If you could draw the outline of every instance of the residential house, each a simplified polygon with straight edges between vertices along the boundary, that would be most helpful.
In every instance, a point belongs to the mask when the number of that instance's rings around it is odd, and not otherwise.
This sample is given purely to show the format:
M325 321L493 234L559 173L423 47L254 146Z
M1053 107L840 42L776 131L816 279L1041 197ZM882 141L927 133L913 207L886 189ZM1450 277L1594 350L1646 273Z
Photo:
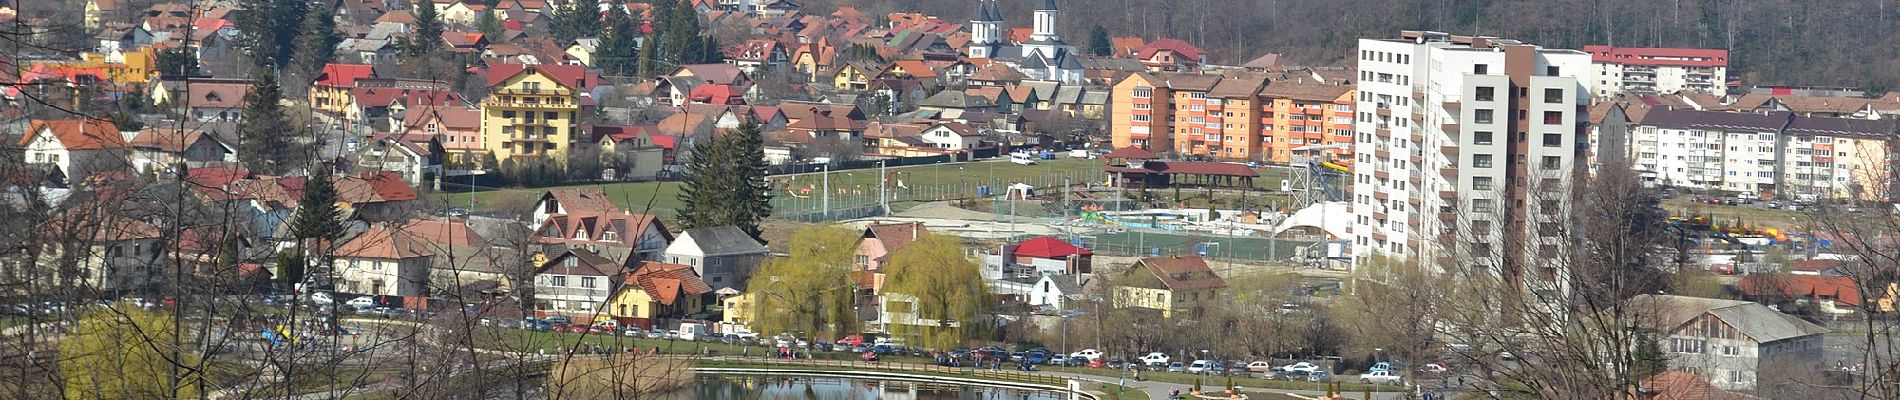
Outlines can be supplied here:
M166 81L175 82L181 88L189 88L182 98L167 98L153 104L169 104L179 108L184 114L201 122L222 121L237 121L245 105L244 100L251 87L251 83L247 81L193 79L188 85L183 81Z
M716 64L702 64L682 65L667 76L680 77L691 77L698 78L707 83L733 86L738 87L749 87L754 83L747 73L736 65L720 63Z
M23 160L30 164L38 164L56 167L68 182L74 182L95 172L103 171L124 170L129 146L120 131L110 122L91 119L68 119L64 120L34 120L29 125L26 134L21 136L19 144L24 150Z
M790 59L786 52L779 46L777 41L765 39L752 39L726 50L726 62L736 65L749 74L753 74L787 65Z
M532 226L540 227L549 219L555 216L571 214L603 214L619 212L619 207L599 186L580 186L576 187L551 189L540 196L535 205L531 221Z
M162 171L177 163L191 163L195 164L208 162L237 162L235 147L227 143L216 134L201 129L183 128L168 124L154 124L147 126L134 134L128 143L133 170L143 173Z
M1030 239L1014 244L1006 245L1002 250L1008 264L1022 266L1025 270L1014 275L1068 275L1092 273L1092 264L1093 252L1056 238L1043 236Z
M490 67L487 86L493 93L481 103L483 147L500 162L510 160L559 160L566 150L579 143L578 122L582 100L591 98L584 94L599 77L580 66L501 64Z
M853 142L858 141L867 122L865 116L856 106L848 105L799 102L780 102L778 109L784 114L787 121L786 129L794 134L814 139L823 138L835 138Z
M706 311L706 305L711 303L710 295L717 290L701 279L693 267L679 264L655 262L643 262L626 275L615 295L607 312L624 323L651 328L658 326L670 327L677 325L677 321Z
M1892 312L1896 298L1900 293L1894 293L1893 284L1888 284L1885 293L1879 293L1875 296L1863 296L1861 285L1852 277L1763 273L1744 276L1736 285L1744 299L1756 301L1771 305L1790 305L1815 304L1818 311L1828 316L1840 317L1866 309L1881 313ZM1872 300L1873 304L1863 303ZM1876 284L1868 286L1880 287Z
M943 90L919 103L920 117L931 116L946 119L956 119L968 112L988 112L999 111L995 102L980 96L970 94L965 91L951 90Z
M1095 296L1089 291L1098 282L1087 274L1067 274L1065 275L1043 275L1032 285L1027 296L1026 304L1033 307L1037 307L1047 311L1056 311L1069 310L1080 302L1092 300Z
M333 63L323 66L309 91L309 105L318 111L337 116L346 115L351 103L351 91L356 85L356 80L375 77L373 66L366 64L349 64Z
M620 211L597 212L593 211L578 211L570 213L554 215L546 219L537 229L537 239L535 243L551 248L585 249L594 254L627 265L645 261L659 261L674 242L674 237L656 216Z
M428 107L404 112L401 132L406 136L421 136L434 137L440 144L444 153L442 158L444 165L454 169L489 168L481 164L485 155L480 135L481 113L479 109L463 107Z
M621 281L623 272L622 264L598 255L585 249L570 249L540 264L535 273L535 311L541 316L565 315L577 321L585 321L594 315L613 298L614 291Z
M169 272L164 256L166 251L161 231L150 223L121 216L76 211L58 216L39 225L41 229L51 232L59 232L71 229L84 229L72 235L75 240L43 246L40 259L32 265L11 265L5 273L26 283L28 276L39 276L47 283L63 280L86 285L103 293L161 289ZM28 271L23 268L41 268L43 271ZM55 265L68 268L46 268Z
M1149 257L1138 260L1134 266L1121 272L1121 286L1115 288L1113 302L1116 308L1142 308L1158 310L1164 318L1171 318L1180 313L1195 315L1207 307L1220 304L1219 294L1225 287L1225 281L1209 267L1204 259L1198 256L1170 256L1166 257Z
M665 251L665 258L668 263L688 265L714 289L732 288L743 291L747 281L763 261L770 256L770 249L735 226L708 227L685 230Z
M1136 52L1135 58L1147 66L1150 71L1187 71L1196 69L1205 62L1203 50L1183 40L1168 38L1163 38L1148 43Z
M591 129L593 139L588 142L597 148L603 156L617 157L611 166L615 175L614 179L625 180L644 180L659 179L672 154L673 137L661 134L655 125L625 126L593 125Z
M586 38L578 38L564 50L570 63L583 66L591 66L593 63L592 58L594 53L598 47L600 42L599 38L588 37Z
M1667 295L1644 294L1629 300L1632 309L1654 310L1658 316L1640 327L1656 334L1667 357L1670 370L1686 372L1701 377L1719 389L1745 391L1784 383L1821 371L1823 359L1823 338L1828 329L1752 302Z
M928 233L921 222L909 222L907 223L875 223L867 225L861 234L856 251L857 270L882 273L884 264L889 261L890 256Z
M881 77L887 70L886 66L877 64L872 62L854 61L839 67L833 77L833 85L838 91L859 92L867 90L871 80Z
M365 171L392 171L404 182L412 186L422 186L430 184L441 174L444 151L437 136L382 133L371 136L366 145L356 151L353 161L353 167Z
M409 110L428 110L434 108L464 108L468 107L460 95L449 88L446 82L427 80L367 78L358 80L349 97L350 103L342 115L345 128L351 130L366 129L378 132L402 131Z
M372 224L360 232L343 240L332 252L335 290L344 293L379 296L404 297L420 297L429 295L429 271L440 246L425 242L408 230L381 224Z
M974 150L982 145L983 131L969 125L957 122L939 122L924 130L917 136L927 145L947 150L966 151Z

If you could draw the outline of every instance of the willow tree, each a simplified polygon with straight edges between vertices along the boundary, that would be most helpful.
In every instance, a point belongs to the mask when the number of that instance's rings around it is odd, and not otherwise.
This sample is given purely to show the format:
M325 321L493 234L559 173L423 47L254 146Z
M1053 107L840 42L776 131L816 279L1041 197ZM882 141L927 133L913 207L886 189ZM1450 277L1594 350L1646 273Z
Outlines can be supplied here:
M789 257L776 258L766 262L747 284L757 305L751 309L755 329L764 332L801 332L817 334L843 334L853 329L857 320L853 305L856 281L852 279L858 235L855 231L833 227L814 226L798 229L790 242Z
M967 333L971 333L984 304L987 291L978 265L965 256L966 250L955 237L925 233L917 240L891 255L887 268L887 284L884 290L888 314L893 315L892 330L901 337L914 338L912 344L932 348L951 348L959 346Z
M175 374L175 366L192 365L191 361L174 359L167 355L179 347L173 318L130 305L89 310L79 321L77 331L59 344L60 373L66 399L140 398L145 399L179 399L199 397L202 375L188 373L183 375Z

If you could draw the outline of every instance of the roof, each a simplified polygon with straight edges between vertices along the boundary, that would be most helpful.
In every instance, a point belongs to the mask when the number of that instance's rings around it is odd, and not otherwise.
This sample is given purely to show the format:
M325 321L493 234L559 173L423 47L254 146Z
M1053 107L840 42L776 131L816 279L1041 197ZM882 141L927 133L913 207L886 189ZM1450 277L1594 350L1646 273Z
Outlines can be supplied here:
M908 223L876 224L867 225L862 238L878 238L888 254L894 254L914 241L919 239L928 232L918 221Z
M615 276L620 274L620 264L582 248L569 248L561 255L551 258L536 270L536 275L545 274L591 276ZM571 266L566 260L571 258L575 260Z
M684 72L710 83L728 85L744 84L745 73L736 65L724 63L713 63L711 64L695 64L681 66L673 75L677 76Z
M1279 67L1282 55L1278 53L1268 53L1260 56L1247 62L1242 64L1242 68L1263 69Z
M1037 0L1034 10L1039 11L1056 11L1057 9L1056 0Z
M1280 81L1269 83L1258 93L1262 96L1270 98L1285 98L1289 99L1325 102L1331 102L1350 92L1354 91L1355 87L1350 85L1323 84L1317 83L1304 83Z
M232 108L244 108L244 100L251 88L251 83L223 83L193 82L188 89L188 107Z
M1015 69L1001 63L992 63L971 74L967 79L979 81L1010 82L1020 81L1028 77Z
M1792 114L1784 112L1776 112L1767 114L1722 112L1718 111L1702 111L1669 107L1655 107L1645 114L1641 121L1642 125L1670 128L1689 129L1740 130L1762 132L1777 132L1789 124Z
M1766 343L1793 338L1823 334L1827 329L1796 317L1778 312L1753 302L1668 295L1652 295L1646 294L1635 297L1630 300L1641 305L1658 307L1662 310L1654 321L1656 329L1666 332L1674 332L1705 314L1713 315L1759 343Z
M153 125L146 127L138 132L129 143L130 147L139 148L156 149L161 151L175 153L183 152L201 139L209 137L216 142L216 135L206 135L204 131L197 129L181 129L175 126L163 127Z
M332 63L324 65L315 81L317 86L349 87L354 85L357 79L366 78L374 76L373 66L364 64L346 64Z
M1147 150L1138 147L1130 146L1116 149L1105 154L1102 158L1117 159L1115 158L1126 159L1150 160L1159 158L1156 154Z
M760 254L769 252L768 248L737 227L728 225L715 227L688 229L682 233L682 237L690 236L692 241L701 251L705 256L712 256L746 254Z
M1162 51L1170 51L1174 53L1178 62L1183 60L1197 63L1201 61L1203 50L1183 40L1170 38L1163 38L1148 43L1137 52L1136 59L1147 60Z
M1167 290L1195 290L1226 287L1224 280L1211 270L1203 258L1197 256L1179 257L1150 257L1139 260L1137 264L1153 274Z
M1728 51L1720 49L1656 48L1622 48L1604 45L1585 45L1582 50L1592 56L1592 62L1632 65L1705 67L1726 67L1728 59Z
M1146 47L1145 39L1139 36L1117 36L1111 38L1112 50L1115 55L1129 55L1138 52L1141 48Z
M429 121L438 121L444 131L479 131L481 119L480 110L475 108L459 107L431 107L426 110L413 110L406 112L404 126L409 127L421 127Z
M351 258L404 259L434 256L433 248L437 246L422 241L404 229L393 229L387 226L378 224L369 227L359 234L342 243L333 253L340 257Z
M404 223L399 229L406 234L422 242L440 246L467 247L487 247L491 242L477 233L470 227L465 219L415 219Z
M1752 297L1778 294L1791 297L1820 300L1831 299L1842 305L1856 306L1861 304L1862 298L1859 287L1853 278L1845 276L1834 276L1775 274L1751 274L1744 277L1736 284L1743 295Z
M969 137L982 136L983 132L976 128L964 123L952 121L944 121L934 125L930 128L942 127L959 136L964 137Z
M687 96L690 101L709 104L717 104L721 105L732 104L736 101L743 102L743 98L732 86L725 84L704 84L693 87Z
M128 146L118 129L109 121L90 119L62 119L60 120L33 120L28 129L29 134L22 135L20 145L24 147L29 145L42 129L49 130L57 141L67 150L96 150L108 148L122 148Z
M598 74L588 72L584 66L572 65L542 64L508 64L504 63L492 65L487 73L488 80L486 86L491 88L504 83L518 74L533 72L539 72L547 75L558 84L570 89L583 91L600 83L601 79ZM575 82L581 82L582 87L574 87Z
M559 204L562 209L570 213L587 212L601 213L616 212L619 208L604 191L601 186L583 186L569 188L551 189L543 194L541 200L546 200L551 197Z
M779 107L789 121L788 128L819 131L838 130L861 131L867 121L861 111L851 104L835 104L792 102L782 102Z
M686 265L654 262L643 262L625 278L625 284L630 288L637 287L655 302L668 305L672 305L684 296L695 296L710 293L714 290L702 280L692 267Z
M1801 261L1794 263L1791 267L1792 271L1813 272L1817 273L1837 268L1843 267L1847 264L1844 260L1832 259L1811 259Z
M636 247L642 235L650 229L658 229L662 236L670 241L673 237L664 230L664 225L656 216L626 212L606 212L582 211L547 218L538 229L537 242L546 243L607 244L618 247ZM615 234L614 240L607 240L607 235L610 231Z
M1716 388L1706 379L1693 373L1673 370L1666 370L1644 379L1641 385L1647 400L1750 400L1761 399L1758 397L1726 391Z
M1269 85L1265 76L1245 76L1223 79L1209 90L1208 96L1219 98L1253 98L1263 87ZM1351 90L1350 86L1345 90Z
M1074 255L1093 255L1091 250L1080 248L1061 240L1049 237L1037 237L1019 243L1015 251L1016 255L1043 258L1064 258Z
M988 108L996 106L994 102L979 96L973 96L963 91L951 90L943 90L919 103L919 107L931 107L955 109Z

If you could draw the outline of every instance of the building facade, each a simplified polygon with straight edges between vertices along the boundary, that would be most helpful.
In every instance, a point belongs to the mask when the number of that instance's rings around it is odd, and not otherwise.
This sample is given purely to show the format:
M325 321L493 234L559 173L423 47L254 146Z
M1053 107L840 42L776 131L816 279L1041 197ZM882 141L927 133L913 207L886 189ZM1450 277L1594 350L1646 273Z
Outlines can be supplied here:
M1341 145L1319 153L1328 158L1350 158L1352 137L1355 92L1352 86L1288 81L1271 81L1263 76L1224 76L1187 73L1135 73L1115 84L1109 94L1113 98L1110 115L1111 140L1115 148L1137 147L1156 152L1171 152L1181 156L1203 156L1216 159L1243 161L1292 162L1303 147Z
M525 65L510 73L497 70L490 72L490 96L481 103L481 136L484 149L498 161L558 158L578 142L578 118L583 83L578 81L584 67L557 65Z
M1788 112L1757 113L1706 111L1671 108L1653 108L1642 114L1641 121L1632 121L1625 152L1648 184L1755 194L1763 198L1802 200L1835 199L1879 200L1893 195L1889 181L1894 167L1888 160L1897 125L1895 121L1824 117L1804 117Z
M1821 370L1823 358L1823 337L1828 329L1753 302L1666 295L1640 295L1630 300L1636 308L1658 310L1658 319L1647 329L1654 333L1667 357L1670 370L1683 371L1704 379L1717 388L1744 391L1797 382Z
M1627 92L1673 93L1691 91L1721 96L1726 94L1728 51L1719 49L1655 48L1624 48L1602 45L1589 45L1582 49L1591 55L1591 67L1587 80L1591 80L1595 95L1601 97L1615 96Z
M1486 265L1513 276L1535 275L1562 288L1562 272L1551 266L1525 272L1531 258L1554 258L1566 252L1561 239L1552 235L1564 222L1569 202L1563 195L1584 158L1590 82L1581 78L1589 69L1589 55L1575 50L1548 49L1512 40L1404 30L1398 39L1360 39L1355 155L1352 171L1353 249L1356 260L1375 255L1416 261L1445 268L1455 265Z

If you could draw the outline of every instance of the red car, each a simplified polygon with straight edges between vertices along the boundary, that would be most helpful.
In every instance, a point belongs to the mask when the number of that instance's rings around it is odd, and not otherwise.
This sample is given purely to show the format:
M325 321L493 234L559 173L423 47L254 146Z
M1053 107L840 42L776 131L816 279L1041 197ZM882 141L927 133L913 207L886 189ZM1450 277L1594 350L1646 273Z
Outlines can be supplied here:
M1097 357L1089 361L1087 365L1090 368L1104 368L1104 357Z
M864 339L862 335L856 334L851 334L835 342L838 344L855 347L864 344Z
M580 325L576 324L577 325L569 325L570 332L575 333L587 333L590 328L584 325Z

